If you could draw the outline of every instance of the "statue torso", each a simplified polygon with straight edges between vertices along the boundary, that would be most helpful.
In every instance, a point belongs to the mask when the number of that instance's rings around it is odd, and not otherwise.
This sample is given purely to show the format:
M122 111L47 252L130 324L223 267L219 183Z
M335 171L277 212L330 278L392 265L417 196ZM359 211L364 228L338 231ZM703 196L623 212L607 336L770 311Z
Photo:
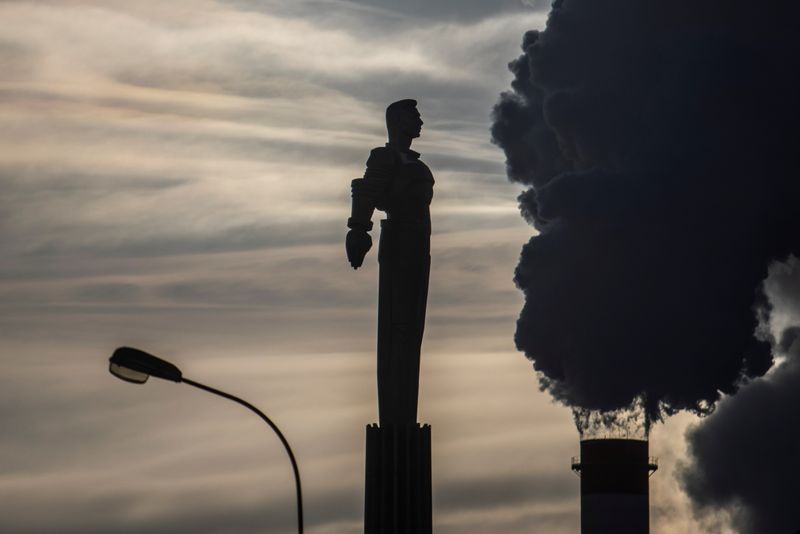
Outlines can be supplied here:
M386 178L387 184L384 197L378 208L386 212L389 219L399 222L415 223L430 227L430 205L433 195L434 178L428 166L420 160L417 152L400 150L387 146L374 149L367 163L367 175L377 172Z

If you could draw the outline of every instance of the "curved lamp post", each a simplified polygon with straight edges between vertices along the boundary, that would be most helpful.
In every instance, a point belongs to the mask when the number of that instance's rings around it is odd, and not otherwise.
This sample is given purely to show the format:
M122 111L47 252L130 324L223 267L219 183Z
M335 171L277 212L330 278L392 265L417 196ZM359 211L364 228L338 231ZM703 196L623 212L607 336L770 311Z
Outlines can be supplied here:
M182 373L175 365L143 351L129 347L121 347L116 349L110 358L109 370L114 376L131 383L144 384L150 376L180 383L184 383L233 401L247 408L255 413L271 427L281 441L290 459L294 474L296 485L298 533L303 534L303 521L301 484L298 466L290 446L288 442L276 425L261 411L251 404L235 396L183 377Z

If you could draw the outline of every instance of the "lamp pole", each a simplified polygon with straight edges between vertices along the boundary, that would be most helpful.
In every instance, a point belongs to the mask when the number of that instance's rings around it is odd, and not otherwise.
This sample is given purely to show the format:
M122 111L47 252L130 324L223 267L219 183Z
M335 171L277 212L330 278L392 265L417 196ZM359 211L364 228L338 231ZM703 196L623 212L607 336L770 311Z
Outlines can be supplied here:
M296 488L297 514L298 530L299 534L303 534L303 522L302 499L301 483L298 465L292 450L287 440L274 422L265 414L260 410L248 402L231 394L216 389L183 377L182 382L197 388L230 400L239 404L247 408L256 414L272 428L282 443L289 457L292 467L294 475Z
M123 380L134 383L144 383L151 376L189 385L232 401L245 407L260 417L277 435L284 447L289 457L294 474L296 489L297 513L298 533L303 534L303 519L301 482L298 465L290 445L283 434L272 420L260 410L248 402L231 394L183 377L182 372L174 365L141 350L129 347L119 347L110 358L110 372L115 376Z

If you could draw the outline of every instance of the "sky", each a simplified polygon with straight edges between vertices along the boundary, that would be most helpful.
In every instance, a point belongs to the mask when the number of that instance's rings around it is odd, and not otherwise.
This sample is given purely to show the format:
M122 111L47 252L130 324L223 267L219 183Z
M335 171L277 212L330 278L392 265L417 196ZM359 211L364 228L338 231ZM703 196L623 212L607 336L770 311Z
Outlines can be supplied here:
M491 108L513 79L506 64L517 56L524 31L545 27L544 2L455 0L401 2L329 0L25 1L1 2L0 77L0 350L5 371L0 376L0 532L16 533L293 533L294 491L290 466L277 439L258 419L234 405L187 387L152 380L143 387L122 383L107 374L107 358L116 346L133 345L175 362L187 377L244 397L271 416L293 445L304 482L307 531L312 534L361 532L365 426L376 420L375 354L377 268L375 250L357 272L348 267L343 248L352 179L361 175L370 149L386 142L382 111L392 100L416 98L426 125L413 147L435 173L431 281L421 378L420 421L432 424L435 532L578 533L579 480L568 467L580 444L570 411L541 391L530 363L514 347L513 334L523 299L512 280L520 249L535 231L519 216L516 197L523 188L506 180L503 152L490 143ZM650 453L660 457L661 469L651 478L651 522L653 534L705 532L711 523L697 523L673 474L685 457L684 431L698 420L683 413L652 429Z

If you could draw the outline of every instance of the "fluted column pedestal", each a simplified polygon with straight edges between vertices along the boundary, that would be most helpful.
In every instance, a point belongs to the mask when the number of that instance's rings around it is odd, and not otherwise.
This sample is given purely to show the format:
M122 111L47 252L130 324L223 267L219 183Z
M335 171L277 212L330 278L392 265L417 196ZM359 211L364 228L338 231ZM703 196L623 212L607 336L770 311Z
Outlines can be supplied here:
M383 428L375 424L367 426L366 445L365 534L432 534L431 450L431 426L416 424L412 426L388 426Z

